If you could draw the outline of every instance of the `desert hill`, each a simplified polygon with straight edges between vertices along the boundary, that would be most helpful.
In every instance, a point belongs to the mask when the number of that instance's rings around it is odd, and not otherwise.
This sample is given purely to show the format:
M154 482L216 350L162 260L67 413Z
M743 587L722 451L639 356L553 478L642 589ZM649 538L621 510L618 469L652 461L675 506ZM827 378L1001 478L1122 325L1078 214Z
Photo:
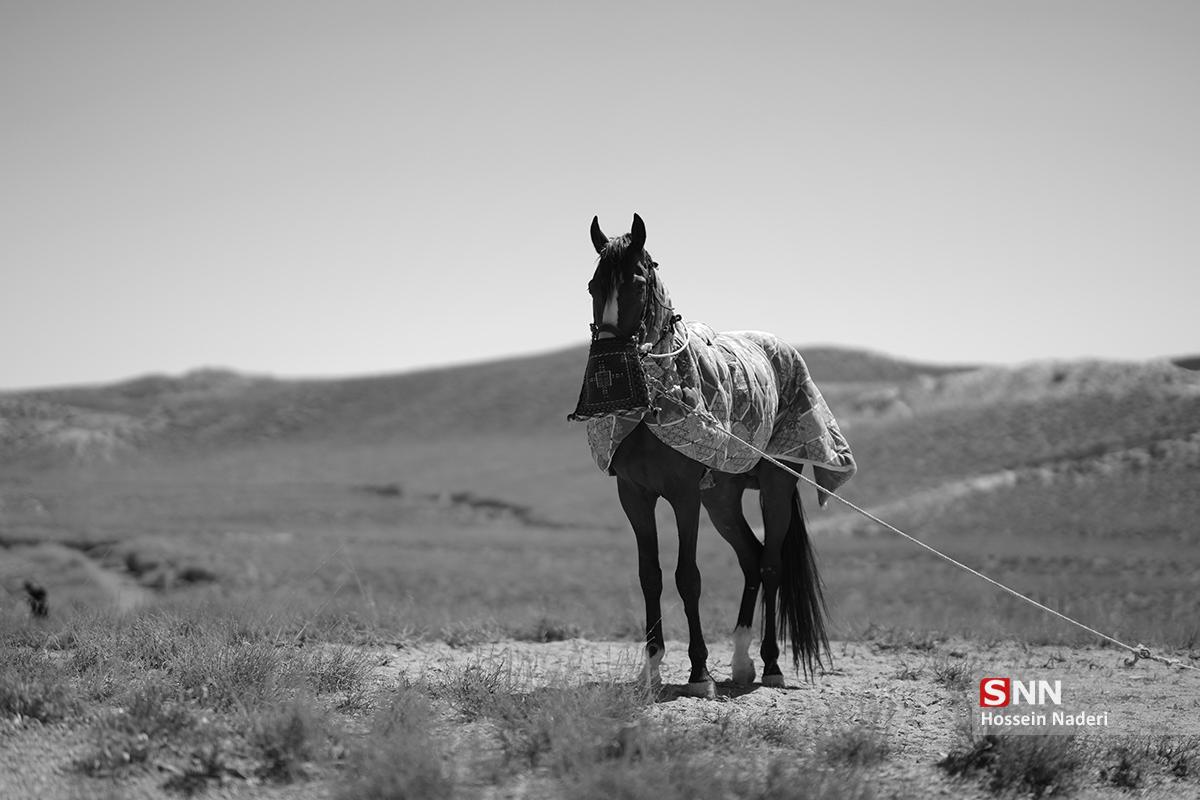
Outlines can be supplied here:
M31 469L109 471L131 481L174 475L184 482L309 483L387 487L413 495L480 498L519 510L526 518L619 527L623 522L609 481L591 463L581 426L565 421L577 397L586 351L580 346L546 354L399 374L336 380L287 380L204 369L176 377L151 376L109 385L0 394L0 458L9 474ZM922 365L868 352L834 348L802 348L813 374L852 443L861 470L846 492L856 503L904 505L908 498L934 496L943 487L1002 486L1020 476L1042 475L1044 485L1087 473L1111 481L1133 472L1157 471L1186 482L1200 444L1200 374L1170 362L1037 362L1011 367L955 367Z
M585 350L572 350L412 373L337 380L288 380L210 370L96 386L0 394L0 583L13 592L29 574L52 584L53 595L136 604L171 588L215 585L218 591L288 591L320 574L320 592L379 592L406 604L409 597L447 598L414 624L436 625L513 606L609 632L638 629L621 615L639 606L631 540L612 480L592 464L582 426L565 421L577 398ZM1200 545L1200 374L1171 362L1049 361L1007 367L953 368L920 365L851 350L803 348L814 376L852 444L861 471L843 492L847 498L997 578L1132 637L1150 623L1163 641L1194 642L1197 549ZM817 512L810 488L803 491L841 630L867 633L877 624L963 632L992 619L998 633L1063 635L1041 616L998 597L835 503ZM705 601L719 606L740 588L733 555L704 524ZM664 570L671 562L673 520L667 504L659 504ZM756 498L746 494L747 517L757 525Z
M565 418L577 398L587 348L577 347L541 355L391 375L334 380L284 380L210 369L194 371L178 377L152 375L109 385L19 392L0 395L0 453L8 457L36 454L53 459L54 453L73 458L92 456L111 460L124 451L167 448L181 452L270 440L305 440L384 441L407 438L432 439L461 434L527 434L566 430ZM920 365L867 352L816 347L805 351L811 368L822 384L892 384L923 376L945 375L964 368Z

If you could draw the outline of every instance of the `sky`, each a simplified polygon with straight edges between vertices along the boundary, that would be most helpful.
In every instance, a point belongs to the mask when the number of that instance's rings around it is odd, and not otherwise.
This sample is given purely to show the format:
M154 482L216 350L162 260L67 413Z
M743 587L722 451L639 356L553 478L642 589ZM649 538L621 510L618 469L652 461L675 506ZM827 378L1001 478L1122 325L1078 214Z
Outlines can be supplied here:
M339 2L0 1L0 388L89 383L211 366L284 376L335 376L387 372L545 351L586 342L591 311L586 285L596 262L587 229L595 213L609 236L626 232L636 211L679 312L716 328L769 330L795 343L860 347L922 361L1003 363L1088 357L1139 359L1200 352L1200 4L1194 2L1062 0L729 3Z

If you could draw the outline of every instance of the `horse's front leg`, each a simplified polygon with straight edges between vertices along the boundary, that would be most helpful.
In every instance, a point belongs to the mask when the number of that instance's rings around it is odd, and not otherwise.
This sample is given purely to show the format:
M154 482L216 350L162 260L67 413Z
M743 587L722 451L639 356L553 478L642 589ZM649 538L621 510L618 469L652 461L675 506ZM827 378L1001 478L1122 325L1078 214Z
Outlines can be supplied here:
M700 507L699 491L694 491L672 501L679 533L679 548L676 572L676 584L682 599L689 629L689 646L688 651L691 664L691 673L685 691L686 695L712 698L716 697L715 684L707 669L707 648L704 640L699 610L699 603L701 592L701 575L696 561Z
M659 667L665 651L661 609L662 575L659 563L658 542L654 509L657 501L657 495L624 478L618 478L618 491L621 503L634 531L637 542L639 562L639 577L645 603L646 617L645 641L646 657L644 675L646 682L655 688L661 684Z

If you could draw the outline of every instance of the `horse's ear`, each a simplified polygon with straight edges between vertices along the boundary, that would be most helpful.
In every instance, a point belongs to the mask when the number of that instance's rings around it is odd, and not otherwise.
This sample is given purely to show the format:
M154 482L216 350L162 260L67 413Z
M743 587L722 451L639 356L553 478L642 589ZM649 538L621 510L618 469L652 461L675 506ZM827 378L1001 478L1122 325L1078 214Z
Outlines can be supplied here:
M631 230L631 244L634 251L640 251L644 246L646 238L646 231L644 223L640 216L635 213Z
M590 233L593 244L598 254L603 252L608 244L608 239L601 231L598 221L598 216L594 216L591 224Z

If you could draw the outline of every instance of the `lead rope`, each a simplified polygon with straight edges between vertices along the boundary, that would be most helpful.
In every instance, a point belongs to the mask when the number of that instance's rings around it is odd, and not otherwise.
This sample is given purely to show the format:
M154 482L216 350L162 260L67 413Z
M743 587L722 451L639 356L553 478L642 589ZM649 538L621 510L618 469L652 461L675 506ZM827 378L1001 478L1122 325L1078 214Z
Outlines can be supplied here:
M1130 652L1134 657L1125 661L1126 666L1134 666L1138 660L1150 660L1181 669L1200 671L1200 667L1152 653L1149 647L1140 643L1135 647L1093 628L1029 597L961 562L912 536L835 493L822 487L811 479L738 436L713 420L714 426L773 464L831 497L858 513L949 563L1026 602L1062 620ZM692 414L696 411L667 396Z
M677 350L670 352L661 354L657 354L647 351L641 355L648 357L662 359L675 357L683 352L689 346L691 338L690 330L685 324L684 329L684 339L683 343ZM671 326L675 327L682 318L676 314L672 319Z

